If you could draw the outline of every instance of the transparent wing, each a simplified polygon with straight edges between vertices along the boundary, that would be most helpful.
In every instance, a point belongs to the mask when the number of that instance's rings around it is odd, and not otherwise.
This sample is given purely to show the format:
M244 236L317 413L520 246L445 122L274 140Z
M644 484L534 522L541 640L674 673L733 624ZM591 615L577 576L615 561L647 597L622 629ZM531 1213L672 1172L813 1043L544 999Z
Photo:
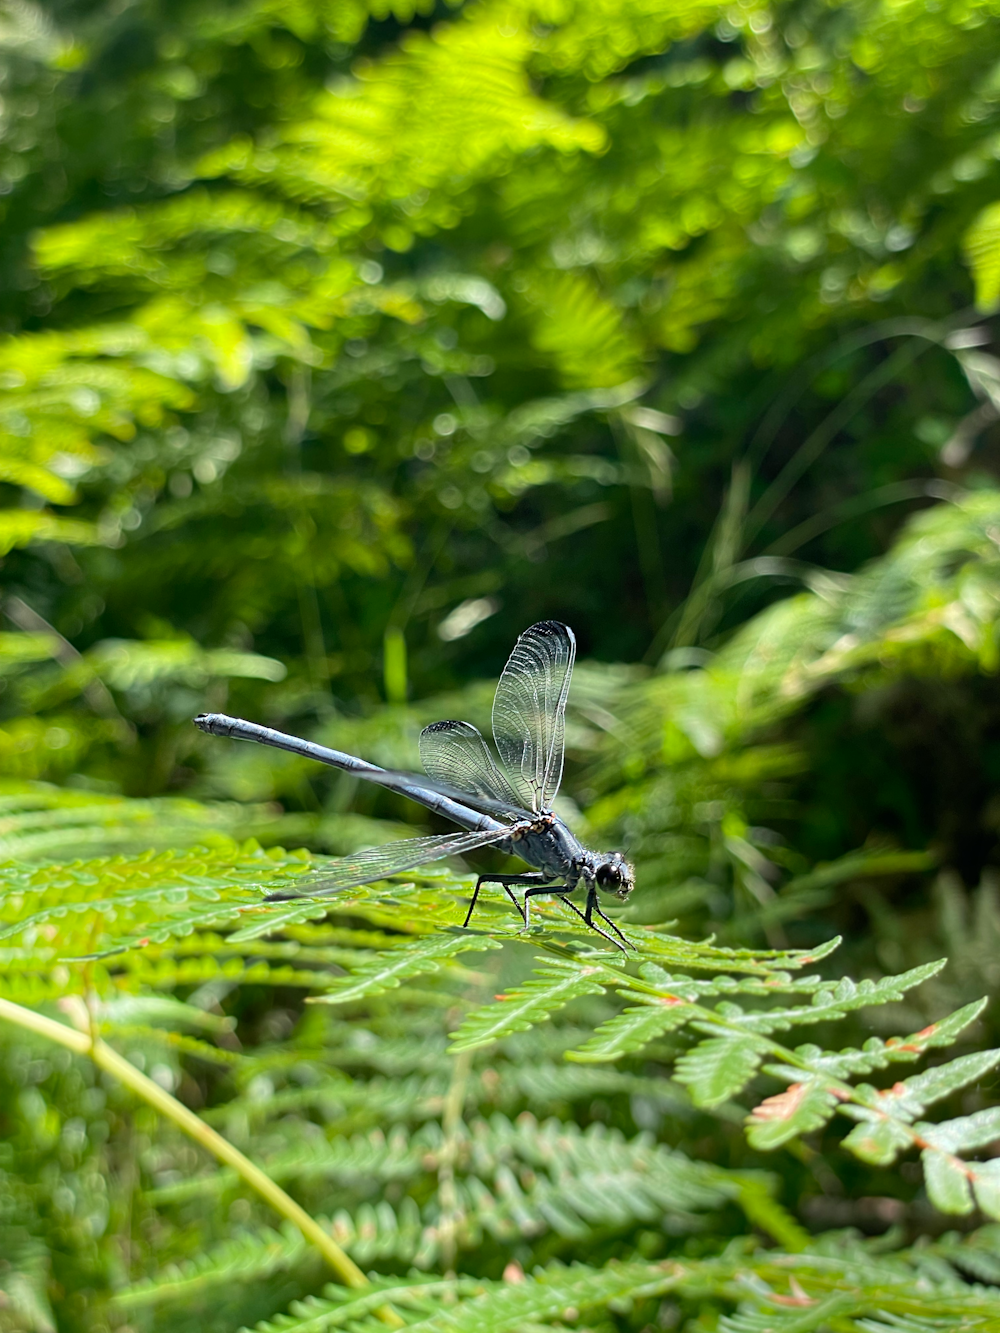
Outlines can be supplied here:
M531 811L548 810L559 788L563 769L565 709L576 651L575 637L569 627L555 621L543 621L527 629L518 639L500 679L494 700L492 722L497 748L519 795Z
M431 724L422 731L419 742L421 763L427 774L450 788L484 800L494 809L498 804L504 813L524 813L524 804L496 763L486 741L476 727L463 721L448 720Z
M365 884L448 856L460 854L508 838L514 826L500 830L460 832L400 840L345 856L307 880L300 880L294 890L268 896L271 901L302 897L312 897Z

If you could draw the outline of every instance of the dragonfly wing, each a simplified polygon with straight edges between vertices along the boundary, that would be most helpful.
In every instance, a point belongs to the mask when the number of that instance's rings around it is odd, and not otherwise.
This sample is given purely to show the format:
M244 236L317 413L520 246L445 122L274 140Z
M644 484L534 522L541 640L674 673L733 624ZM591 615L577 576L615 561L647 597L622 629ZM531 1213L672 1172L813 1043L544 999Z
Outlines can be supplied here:
M571 628L555 621L542 621L520 635L500 679L494 700L492 720L496 745L517 791L528 807L535 812L548 809L559 788L563 771L565 711L577 646Z
M524 803L498 767L485 740L476 727L463 721L447 720L431 724L422 731L419 742L421 762L427 774L449 787L491 803L498 802L508 813L524 813Z
M499 830L459 832L400 840L363 850L339 859L315 874L297 881L293 891L274 895L275 898L312 897L366 884L452 855L458 855L508 838L515 826Z

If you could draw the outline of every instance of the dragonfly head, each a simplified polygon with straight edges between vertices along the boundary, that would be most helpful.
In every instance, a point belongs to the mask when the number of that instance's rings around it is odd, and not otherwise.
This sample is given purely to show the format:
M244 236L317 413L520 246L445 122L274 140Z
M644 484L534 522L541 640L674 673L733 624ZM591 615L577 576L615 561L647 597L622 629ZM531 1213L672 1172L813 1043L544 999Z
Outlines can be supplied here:
M635 876L634 869L621 852L608 853L596 867L594 878L597 885L601 890L613 894L621 900L627 899L633 888Z

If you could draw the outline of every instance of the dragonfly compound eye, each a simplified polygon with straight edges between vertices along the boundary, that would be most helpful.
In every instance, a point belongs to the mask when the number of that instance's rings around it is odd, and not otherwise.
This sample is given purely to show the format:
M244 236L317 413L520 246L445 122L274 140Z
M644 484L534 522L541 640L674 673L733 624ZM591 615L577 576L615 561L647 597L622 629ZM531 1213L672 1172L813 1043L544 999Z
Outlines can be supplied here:
M598 866L595 872L595 882L599 888L624 900L629 896L634 885L634 872L631 866L620 853L614 853L609 859Z
M631 890L633 883L631 868L619 854L614 854L612 858L598 866L595 872L595 881L598 887L607 893L612 893L621 898L627 897Z

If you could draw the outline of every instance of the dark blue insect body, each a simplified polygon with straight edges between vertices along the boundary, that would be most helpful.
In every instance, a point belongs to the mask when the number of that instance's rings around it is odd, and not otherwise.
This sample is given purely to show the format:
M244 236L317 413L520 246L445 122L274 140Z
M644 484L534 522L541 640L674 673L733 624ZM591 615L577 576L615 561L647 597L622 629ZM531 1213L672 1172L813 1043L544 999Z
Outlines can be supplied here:
M427 726L420 736L420 755L427 776L385 770L352 756L259 725L220 714L201 714L194 722L204 732L271 745L334 766L406 796L458 825L464 832L402 840L344 857L328 868L301 896L315 896L363 884L442 858L490 845L524 860L533 870L519 874L487 874L478 878L464 925L468 924L484 883L500 883L528 926L533 896L556 895L593 929L621 949L628 941L599 908L599 889L625 900L634 885L634 871L620 852L604 853L587 850L551 808L563 771L565 709L575 657L575 639L570 628L556 621L543 621L531 627L519 637L498 684L493 707L493 730L500 763L477 728L461 721L444 721ZM582 910L568 896L583 887L586 899ZM593 921L596 915L619 937L615 939ZM513 886L525 888L521 902L514 893Z

